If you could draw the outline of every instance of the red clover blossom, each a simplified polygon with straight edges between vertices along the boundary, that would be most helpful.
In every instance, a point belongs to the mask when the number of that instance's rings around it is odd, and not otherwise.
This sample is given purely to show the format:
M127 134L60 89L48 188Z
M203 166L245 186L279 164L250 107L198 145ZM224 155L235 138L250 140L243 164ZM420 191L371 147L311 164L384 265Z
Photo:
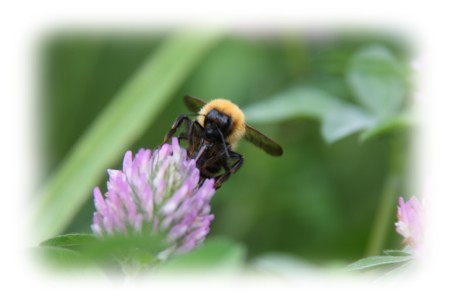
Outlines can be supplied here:
M108 170L109 178L107 185L107 191L104 198L98 186L93 191L96 211L93 217L93 223L91 227L96 236L106 236L118 234L163 234L170 247L160 254L164 257L173 254L178 254L187 252L202 243L209 231L211 222L214 217L210 212L210 201L215 192L213 187L214 179L207 179L199 186L200 175L195 161L187 156L186 150L180 147L178 140L174 138L171 144L164 144L159 149L151 150L140 149L133 159L131 151L126 152L123 162L123 170Z
M399 204L397 214L398 222L395 223L396 229L397 232L404 237L404 243L410 246L417 252L421 246L422 241L423 237L423 207L416 197L411 197L406 203L403 198L399 197Z

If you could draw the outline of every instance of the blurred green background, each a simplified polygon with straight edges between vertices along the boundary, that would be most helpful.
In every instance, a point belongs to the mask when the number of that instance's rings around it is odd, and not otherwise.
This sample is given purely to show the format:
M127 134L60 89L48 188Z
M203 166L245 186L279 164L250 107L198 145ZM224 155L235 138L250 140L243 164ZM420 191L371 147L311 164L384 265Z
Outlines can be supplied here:
M247 261L273 252L320 265L350 262L366 255L380 253L381 249L401 248L401 241L394 228L397 197L420 193L412 185L414 168L411 163L412 128L409 110L412 99L412 85L410 63L413 55L410 42L399 32L332 30L321 30L230 33L216 32L63 32L50 34L43 39L39 51L40 73L39 130L42 173L38 180L37 220L45 220L39 237L46 238L55 234L73 232L89 232L93 211L92 190L95 185L106 191L107 168L119 169L125 150L157 147L177 116L188 111L181 100L187 94L207 100L222 98L231 99L247 112L248 123L274 139L284 148L284 156L277 158L271 157L251 144L242 141L238 150L246 159L243 167L216 193L212 203L212 210L215 216L209 235L225 237L243 246Z

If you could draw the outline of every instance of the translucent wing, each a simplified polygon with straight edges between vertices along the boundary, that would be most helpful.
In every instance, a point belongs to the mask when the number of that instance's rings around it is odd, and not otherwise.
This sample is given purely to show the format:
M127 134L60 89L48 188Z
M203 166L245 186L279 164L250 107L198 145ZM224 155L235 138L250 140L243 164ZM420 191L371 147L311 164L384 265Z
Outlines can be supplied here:
M281 146L271 139L260 132L254 128L248 125L246 125L246 132L244 138L248 141L259 147L265 151L267 153L273 156L280 156L283 154L283 150Z
M184 98L184 102L187 107L191 112L198 113L202 107L207 103L201 99L186 95Z

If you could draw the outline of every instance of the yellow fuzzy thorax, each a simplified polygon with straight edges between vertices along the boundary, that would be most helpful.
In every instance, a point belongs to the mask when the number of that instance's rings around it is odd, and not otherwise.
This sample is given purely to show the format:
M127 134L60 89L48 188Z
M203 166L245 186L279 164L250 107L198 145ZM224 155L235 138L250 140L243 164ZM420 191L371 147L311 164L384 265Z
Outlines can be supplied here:
M215 109L225 115L230 116L232 122L230 131L229 135L225 137L226 142L230 145L232 150L236 149L238 141L244 136L245 132L245 115L237 105L228 100L224 99L216 99L209 102L202 107L199 113L197 120L200 125L204 128L204 121L205 117L211 110Z

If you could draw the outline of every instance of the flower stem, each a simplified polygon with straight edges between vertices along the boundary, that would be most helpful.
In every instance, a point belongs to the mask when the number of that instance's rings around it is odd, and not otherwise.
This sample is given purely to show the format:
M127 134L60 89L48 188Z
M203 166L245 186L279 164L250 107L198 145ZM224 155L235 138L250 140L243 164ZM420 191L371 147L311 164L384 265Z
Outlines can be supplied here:
M401 143L397 139L392 139L390 146L389 169L387 177L385 181L379 205L377 209L371 234L370 233L368 244L365 255L368 256L379 255L384 245L390 224L394 228L390 223L392 214L394 213L397 201L398 192L401 180L400 174L403 167L404 158L404 154Z

